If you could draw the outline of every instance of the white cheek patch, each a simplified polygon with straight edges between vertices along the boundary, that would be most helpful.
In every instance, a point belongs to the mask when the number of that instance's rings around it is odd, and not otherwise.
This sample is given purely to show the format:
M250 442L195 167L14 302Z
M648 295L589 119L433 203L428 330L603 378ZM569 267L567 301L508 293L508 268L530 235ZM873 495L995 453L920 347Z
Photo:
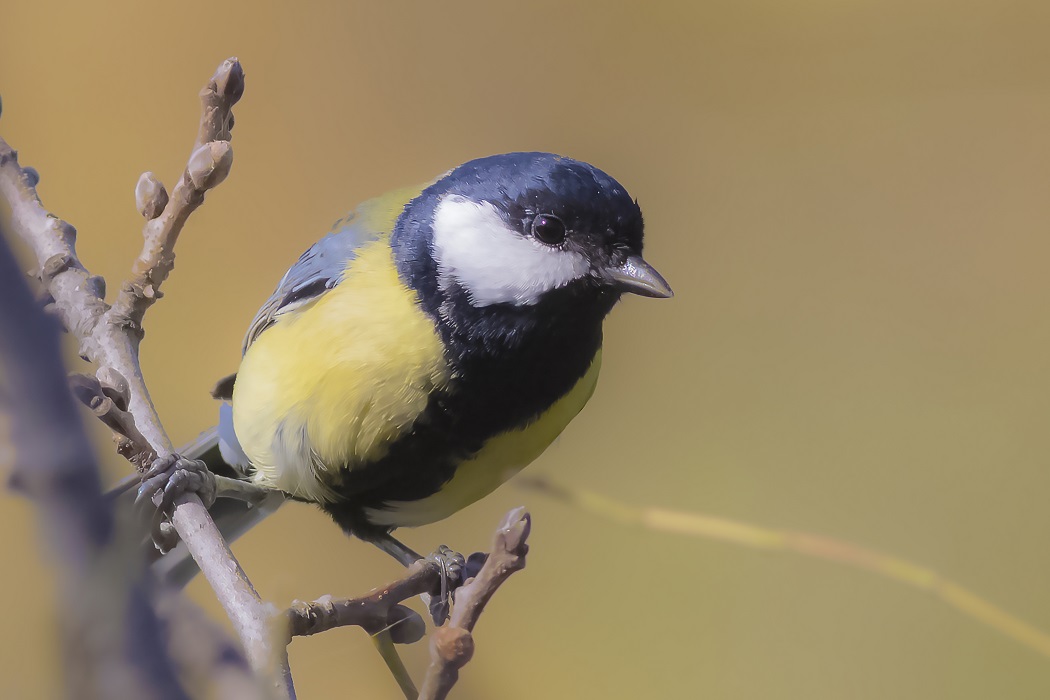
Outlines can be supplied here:
M436 209L433 225L433 250L438 269L438 281L441 289L448 289L455 281L467 291L472 305L480 307L498 303L525 305L535 304L545 292L561 287L588 274L590 267L586 259L577 253L547 246L508 227L494 207L486 202L477 203L459 195L451 195L442 200Z

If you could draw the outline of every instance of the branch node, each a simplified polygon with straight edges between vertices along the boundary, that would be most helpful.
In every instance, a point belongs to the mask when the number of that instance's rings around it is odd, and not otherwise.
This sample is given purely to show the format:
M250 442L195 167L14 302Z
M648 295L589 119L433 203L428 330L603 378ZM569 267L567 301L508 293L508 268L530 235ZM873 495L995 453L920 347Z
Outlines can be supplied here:
M524 508L516 508L505 516L493 538L493 548L477 575L457 590L451 616L446 624L434 632L430 643L431 661L419 695L421 700L444 700L459 677L459 669L469 661L473 655L474 643L471 633L487 603L509 576L525 566L525 556L528 550L526 542L531 530L531 518Z
M124 400L121 390L107 396L98 379L78 380L89 405L117 424L123 437L117 446L139 469L155 460L157 453L170 454L173 448L149 395L138 360L143 316L171 269L173 247L189 215L203 200L203 190L219 184L229 171L233 156L227 144L215 144L216 139L228 139L230 120L229 108L243 89L243 73L234 58L222 65L213 78L214 88L201 93L202 113L192 152L197 161L176 181L162 214L145 223L143 251L132 267L132 289L149 287L148 295L137 296L123 286L112 307L90 292L89 274L75 255L75 229L44 208L32 184L35 177L19 167L14 150L0 137L0 195L11 204L15 229L31 247L51 291L67 328L78 338L80 355L98 366L118 367L130 384L129 412L120 410L117 398ZM289 698L295 696L284 647L276 647L266 626L272 615L271 608L262 602L196 495L186 493L176 498L170 520L212 586L245 647L251 667L271 685L276 697Z
M115 368L108 366L101 366L96 372L96 377L100 384L102 392L114 401L120 410L126 411L130 402L130 386L128 380Z
M45 284L49 284L55 277L73 266L74 262L74 258L69 253L63 252L52 256L45 261L41 268L40 275L40 279Z
M86 281L86 287L88 291L100 300L105 298L106 292L106 283L104 278L98 275L90 275Z
M134 465L135 463L135 457L138 453L137 448L131 440L124 436L114 433L113 437L116 444L116 453Z
M107 322L121 331L126 332L139 341L144 337L144 331L140 323L126 314L119 313L114 306L105 317ZM138 288L125 284L122 290L134 296L143 296Z
M474 652L474 642L471 632L465 629L446 625L436 630L433 634L433 647L435 651L443 661L454 669L458 670L471 660Z

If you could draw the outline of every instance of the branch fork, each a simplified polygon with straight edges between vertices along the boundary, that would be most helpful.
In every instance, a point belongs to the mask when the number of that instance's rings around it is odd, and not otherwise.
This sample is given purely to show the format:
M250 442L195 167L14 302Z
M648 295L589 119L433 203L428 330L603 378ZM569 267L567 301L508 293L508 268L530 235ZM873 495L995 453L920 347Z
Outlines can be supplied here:
M455 592L454 603L450 619L432 634L430 642L431 660L420 693L421 700L444 700L457 680L461 669L472 658L474 650L473 630L484 608L500 586L514 573L524 568L528 551L527 540L531 530L531 516L521 507L508 513L494 535L492 550L477 576L469 580Z
M36 190L37 172L20 167L16 152L0 138L0 194L11 205L13 229L34 252L39 266L39 277L53 301L51 305L67 330L78 339L80 355L98 367L97 384L81 375L74 380L76 393L121 437L120 451L142 471L158 456L170 456L174 450L152 402L141 371L139 352L144 314L161 295L160 289L174 265L174 246L190 214L203 202L205 192L221 183L231 169L232 153L229 142L233 120L231 110L244 91L244 73L236 57L224 61L200 94L202 106L201 121L188 164L169 196L156 176L144 174L136 188L136 202L145 219L143 248L111 307L104 299L105 286L101 279L91 275L76 256L76 229L45 209ZM177 499L170 521L213 588L239 636L255 672L284 697L295 696L283 647L275 646L268 629L269 608L262 602L198 498L188 494Z

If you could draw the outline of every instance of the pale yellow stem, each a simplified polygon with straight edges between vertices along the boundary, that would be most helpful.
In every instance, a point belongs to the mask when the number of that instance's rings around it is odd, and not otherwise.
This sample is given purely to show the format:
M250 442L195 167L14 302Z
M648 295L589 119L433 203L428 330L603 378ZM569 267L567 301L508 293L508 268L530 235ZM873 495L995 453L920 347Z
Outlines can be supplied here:
M801 532L771 529L708 515L628 505L594 493L572 489L541 479L521 479L524 485L566 501L586 511L626 525L634 525L651 530L720 541L757 549L788 552L832 562L868 571L932 594L965 615L996 630L1050 659L1050 635L1009 613L966 588L942 576L932 569L842 540Z

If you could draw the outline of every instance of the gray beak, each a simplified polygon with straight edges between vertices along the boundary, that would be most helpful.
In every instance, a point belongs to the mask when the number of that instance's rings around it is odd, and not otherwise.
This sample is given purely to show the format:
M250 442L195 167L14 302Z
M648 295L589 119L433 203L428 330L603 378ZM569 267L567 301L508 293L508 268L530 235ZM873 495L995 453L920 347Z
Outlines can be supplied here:
M642 296L658 298L668 298L673 297L673 291L661 275L651 266L639 256L630 256L621 266L604 269L604 277L611 282L618 291L637 294Z

